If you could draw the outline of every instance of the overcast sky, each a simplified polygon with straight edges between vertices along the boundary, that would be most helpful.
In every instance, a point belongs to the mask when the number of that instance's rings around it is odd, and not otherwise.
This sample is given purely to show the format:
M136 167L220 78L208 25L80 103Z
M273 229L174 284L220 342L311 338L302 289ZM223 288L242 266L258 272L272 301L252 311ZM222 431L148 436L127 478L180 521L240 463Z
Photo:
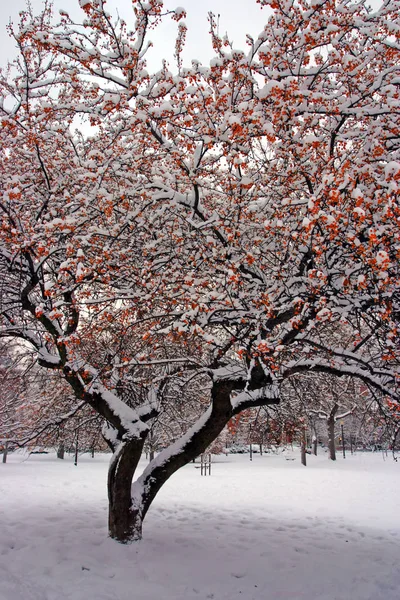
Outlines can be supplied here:
M220 34L227 32L234 43L234 48L244 48L246 32L256 37L262 30L267 18L267 9L262 10L255 0L165 0L165 7L171 9L181 6L187 10L187 17L185 21L188 27L187 44L185 54L185 64L193 58L200 60L203 64L207 64L213 54L208 33L209 27L207 20L207 15L209 11L220 14ZM8 36L5 28L11 18L17 24L19 11L23 10L26 5L25 0L0 0L0 24L1 28L0 45L0 63L3 67L8 59L15 56L15 44ZM150 69L154 69L158 67L162 58L172 59L174 48L174 34L177 25L168 18L160 31L156 34L152 33L151 38L155 45L149 65ZM131 0L107 0L107 10L114 15L117 8L120 15L129 23L133 24L134 18ZM55 0L54 5L56 15L61 7L69 12L71 17L78 17L82 12L79 8L79 0ZM39 11L43 0L30 0L35 11Z

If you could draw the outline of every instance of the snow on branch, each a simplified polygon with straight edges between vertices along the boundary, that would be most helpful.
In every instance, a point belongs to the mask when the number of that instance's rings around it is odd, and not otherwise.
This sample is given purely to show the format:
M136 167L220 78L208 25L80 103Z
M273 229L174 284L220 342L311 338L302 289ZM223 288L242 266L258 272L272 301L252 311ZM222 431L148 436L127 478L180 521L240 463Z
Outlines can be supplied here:
M125 431L124 437L128 439L141 437L148 430L148 426L141 420L140 416L136 410L131 408L110 391L106 389L103 385L98 382L94 382L87 387L87 393L95 396L99 396Z
M278 403L280 398L279 391L279 387L277 383L254 390L245 390L236 395L231 398L231 403L234 413L238 413L245 408L252 406L258 406L266 404Z
M305 372L315 372L326 373L338 376L348 375L360 379L365 383L370 385L384 394L398 401L400 396L397 386L397 374L386 370L382 372L378 370L373 370L372 367L368 370L357 365L352 365L331 361L326 361L321 358L316 360L305 360L293 361L287 364L282 378L286 378L293 374Z
M247 379L247 373L245 368L243 364L232 363L219 368L210 370L209 372L214 382L225 381L225 380L236 381L241 381L245 382Z
M207 410L204 413L185 434L158 454L145 469L142 474L134 483L132 487L132 501L135 506L135 502L140 506L142 498L145 492L146 484L154 471L159 468L164 466L172 457L177 456L183 453L186 446L192 441L193 437L205 427L209 421L212 415L212 406L209 406Z
M48 352L46 348L42 347L41 347L38 352L38 357L39 363L45 366L49 366L52 368L56 368L60 366L61 366L62 362L59 356L57 356Z
M357 407L357 405L354 405L352 408L345 412L338 415L336 415L335 419L338 420L344 419L352 414L353 414Z
M142 421L146 421L157 416L159 413L159 398L160 390L159 386L151 385L148 391L147 396L147 401L140 406L135 409L139 417Z

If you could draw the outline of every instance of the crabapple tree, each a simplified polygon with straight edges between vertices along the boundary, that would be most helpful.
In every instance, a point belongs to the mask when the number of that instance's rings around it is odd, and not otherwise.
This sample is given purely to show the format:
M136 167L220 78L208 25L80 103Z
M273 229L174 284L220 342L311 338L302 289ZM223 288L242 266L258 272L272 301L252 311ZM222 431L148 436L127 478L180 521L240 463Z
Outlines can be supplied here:
M1 136L0 175L2 194L0 208L1 336L20 338L34 349L41 367L58 371L72 389L77 406L84 401L105 420L104 434L114 451L108 478L110 536L124 543L142 537L142 521L161 486L178 469L206 449L233 416L245 409L278 402L280 382L296 374L308 372L355 376L397 404L398 382L396 343L399 332L399 65L399 1L391 0L372 13L363 2L316 0L258 0L268 10L265 28L240 51L219 35L215 18L210 14L211 41L216 55L208 67L195 60L184 68L181 55L186 33L185 10L165 11L162 0L133 1L134 28L107 13L104 0L81 2L83 20L75 23L64 10L59 23L53 23L49 4L38 18L25 11L18 29L11 27L21 55L0 80ZM161 452L130 487L142 450L169 387L182 374L200 382L209 401L192 427ZM150 30L169 17L177 21L176 67L163 63L158 72L148 73L146 62ZM131 402L125 391L134 380L141 390ZM350 335L324 335L328 323L332 332L348 331ZM92 353L100 338L109 347Z

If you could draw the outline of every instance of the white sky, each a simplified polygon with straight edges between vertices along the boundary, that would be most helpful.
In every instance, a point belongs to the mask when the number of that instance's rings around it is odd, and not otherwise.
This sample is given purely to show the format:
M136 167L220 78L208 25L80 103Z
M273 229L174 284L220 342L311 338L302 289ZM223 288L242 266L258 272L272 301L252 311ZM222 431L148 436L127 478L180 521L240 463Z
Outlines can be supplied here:
M262 10L255 0L165 0L164 7L171 9L181 6L187 10L187 17L185 21L188 27L187 41L184 59L185 64L190 64L190 60L194 58L206 64L214 54L211 46L207 16L209 10L220 15L220 34L227 32L235 47L245 49L245 35L249 33L256 37L262 30L267 20L267 9ZM25 0L0 0L0 65L4 66L9 58L13 58L16 52L14 41L8 37L6 26L11 18L15 24L19 21L18 13L26 7ZM165 23L157 33L152 32L150 38L154 43L149 65L150 70L157 69L162 58L172 59L174 48L174 41L177 24L166 17ZM121 15L129 24L134 22L131 0L108 0L106 7L111 14L116 14L116 7ZM70 13L71 17L85 14L79 9L78 0L54 0L55 15L61 7ZM42 5L42 0L30 0L35 12L39 12Z

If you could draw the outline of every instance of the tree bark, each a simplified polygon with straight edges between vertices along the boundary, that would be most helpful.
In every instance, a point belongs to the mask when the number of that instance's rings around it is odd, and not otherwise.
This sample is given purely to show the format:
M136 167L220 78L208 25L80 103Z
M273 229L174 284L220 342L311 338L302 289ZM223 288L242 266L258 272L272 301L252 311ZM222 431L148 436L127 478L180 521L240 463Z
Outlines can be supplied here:
M149 434L147 438L147 443L149 458L149 462L153 461L155 456L156 440L153 429L151 429Z
M140 506L133 505L132 501L131 492L132 480L143 449L144 439L139 438L134 440L122 441L116 450L110 464L108 475L109 520L109 536L120 542L125 543L141 539L142 535L142 528L143 514Z
M167 480L180 468L202 454L221 432L235 412L230 401L231 392L235 389L243 389L243 384L240 388L237 381L222 380L213 383L210 407L187 433L163 451L149 464L141 476L131 486L133 477L139 461L148 432L143 432L137 438L120 441L111 460L108 477L109 515L109 533L112 538L123 543L128 543L142 539L142 526L145 516L158 492ZM264 403L277 403L272 398Z
M312 418L311 422L311 426L312 446L312 451L313 455L317 456L318 442L318 438L316 424L314 420Z
M64 459L65 451L65 447L64 442L61 442L58 447L57 452L57 458L60 459Z
M312 442L312 449L313 455L317 456L318 441L317 437L314 432Z
M203 453L210 444L220 433L233 415L233 411L230 399L230 395L236 384L229 381L219 381L213 385L211 395L212 403L208 410L186 435L157 456L155 464L150 463L142 475L133 485L134 505L139 508L140 515L143 520L152 502L163 485L178 469L187 464L195 458Z
M8 442L5 442L3 450L3 454L2 461L4 465L7 461L8 449Z
M306 437L306 433L305 429L304 429L301 434L301 463L304 467L305 466L307 465L306 456L306 445L307 441Z
M327 420L328 436L328 444L329 458L334 461L336 460L335 434L335 416L339 406L335 403L329 415Z

